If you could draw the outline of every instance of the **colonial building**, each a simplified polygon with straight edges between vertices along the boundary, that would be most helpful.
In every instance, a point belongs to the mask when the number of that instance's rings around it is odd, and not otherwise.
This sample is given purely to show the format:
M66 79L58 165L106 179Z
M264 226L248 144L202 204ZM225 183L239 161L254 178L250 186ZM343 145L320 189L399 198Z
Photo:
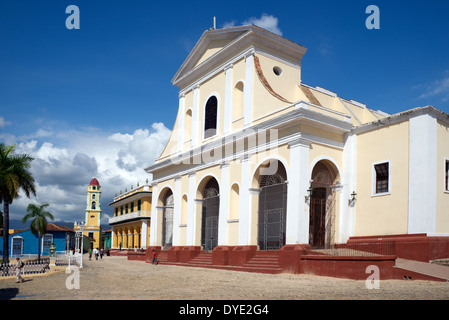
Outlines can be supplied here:
M40 251L42 256L50 256L50 248L52 244L55 244L57 252L67 252L76 248L76 242L74 230L68 227L54 224L49 222L47 226L47 233L43 235L39 243L38 236L32 233L30 229L24 230L10 230L9 241L10 246L9 253L9 257L37 255L39 251L39 245L41 246ZM0 244L3 245L3 238L0 238ZM4 248L0 246L0 249Z
M305 245L313 247L326 247L360 237L380 238L384 236L423 234L428 237L449 235L449 192L448 181L449 159L449 116L430 106L410 110L393 115L371 109L361 102L341 97L325 88L308 86L301 77L301 62L307 48L256 26L240 26L205 31L171 81L179 88L179 107L171 137L158 160L145 170L153 176L153 194L150 243L152 247L180 251L193 249L211 251L231 248L235 251L251 247L260 250L279 250L286 245Z
M111 235L111 249L126 249L141 248L145 249L149 246L150 232L150 225L152 197L152 193L151 186L147 183L134 189L132 186L129 191L125 189L125 192L115 196L112 203L108 204L114 208L114 217L108 220L112 228Z
M101 200L101 187L97 179L93 178L89 184L87 192L87 196L85 214L85 218L83 224L75 222L74 227L75 232L82 232L84 236L90 239L92 248L99 248L102 246L101 241L101 206L100 208Z

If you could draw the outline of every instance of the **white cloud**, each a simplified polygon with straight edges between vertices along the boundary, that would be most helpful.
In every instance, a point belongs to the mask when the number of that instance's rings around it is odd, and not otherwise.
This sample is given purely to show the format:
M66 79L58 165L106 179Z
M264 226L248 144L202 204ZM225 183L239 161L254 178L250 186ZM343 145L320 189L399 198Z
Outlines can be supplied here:
M425 98L442 94L448 95L449 93L449 77L447 77L441 80L438 80L434 82L429 86L427 88L426 92L421 95L420 98Z
M222 27L224 28L228 28L236 26L236 22L235 20L231 20L233 21L225 22Z
M10 122L6 121L5 120L3 117L0 117L0 128L2 128L6 126L7 125L11 124Z
M25 137L17 137L16 154L29 154L35 158L31 165L31 171L36 181L37 195L29 199L23 196L15 200L11 208L11 219L22 219L28 203L50 203L49 211L55 216L55 220L74 221L81 221L84 217L87 186L92 178L97 178L102 186L102 200L101 207L104 218L101 223L107 223L107 218L112 210L109 204L115 194L133 185L144 183L147 178L152 178L143 170L155 161L162 151L171 133L162 123L153 123L150 129L138 129L131 133L125 133L117 132L112 134L93 128L81 131L67 129L55 132L51 136L44 133L51 131L37 131L33 138Z
M263 13L260 18L254 17L252 17L242 22L241 25L255 25L262 28L266 29L272 32L281 36L283 34L281 30L278 25L279 21L277 17ZM233 21L226 22L223 24L223 28L231 27L236 25L236 23L233 19Z
M429 85L421 85L423 84L413 86L412 89L419 89L423 87L426 87L425 92L420 95L420 98L441 97L442 101L447 101L449 98L449 70L446 70L443 75L442 79L434 81Z

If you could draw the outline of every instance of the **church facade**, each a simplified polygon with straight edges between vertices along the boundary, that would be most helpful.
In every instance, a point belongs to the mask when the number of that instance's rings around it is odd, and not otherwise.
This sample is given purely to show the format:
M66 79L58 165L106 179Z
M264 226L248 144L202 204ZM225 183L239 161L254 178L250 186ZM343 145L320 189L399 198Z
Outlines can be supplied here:
M449 116L430 106L414 109L391 115L371 109L361 102L343 98L328 89L306 85L301 79L301 61L307 48L256 26L240 26L205 31L172 80L173 84L179 87L179 107L171 137L158 160L145 170L153 176L150 246L167 250L186 250L193 248L212 252L225 248L255 248L259 250L280 250L285 246L305 245L317 248L328 247L358 237L374 237L421 234L431 237L449 237Z

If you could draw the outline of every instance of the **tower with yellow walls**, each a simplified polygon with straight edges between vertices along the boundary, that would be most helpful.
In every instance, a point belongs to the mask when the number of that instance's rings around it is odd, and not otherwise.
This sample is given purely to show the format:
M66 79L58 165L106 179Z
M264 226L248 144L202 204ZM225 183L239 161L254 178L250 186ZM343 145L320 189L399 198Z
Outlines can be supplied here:
M100 224L101 216L101 187L97 179L93 178L88 186L87 195L85 214L84 226L82 230L84 236L90 239L92 248L101 248L101 228ZM81 231L80 225L75 223L74 227L75 231Z

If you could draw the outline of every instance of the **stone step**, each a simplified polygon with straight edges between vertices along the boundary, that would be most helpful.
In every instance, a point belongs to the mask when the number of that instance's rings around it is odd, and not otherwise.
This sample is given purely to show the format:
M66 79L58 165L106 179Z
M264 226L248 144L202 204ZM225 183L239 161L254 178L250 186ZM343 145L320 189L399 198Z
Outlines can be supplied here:
M240 268L241 271L255 272L264 273L269 273L274 274L283 272L279 265L279 259L278 254L267 252L257 252L253 257Z

